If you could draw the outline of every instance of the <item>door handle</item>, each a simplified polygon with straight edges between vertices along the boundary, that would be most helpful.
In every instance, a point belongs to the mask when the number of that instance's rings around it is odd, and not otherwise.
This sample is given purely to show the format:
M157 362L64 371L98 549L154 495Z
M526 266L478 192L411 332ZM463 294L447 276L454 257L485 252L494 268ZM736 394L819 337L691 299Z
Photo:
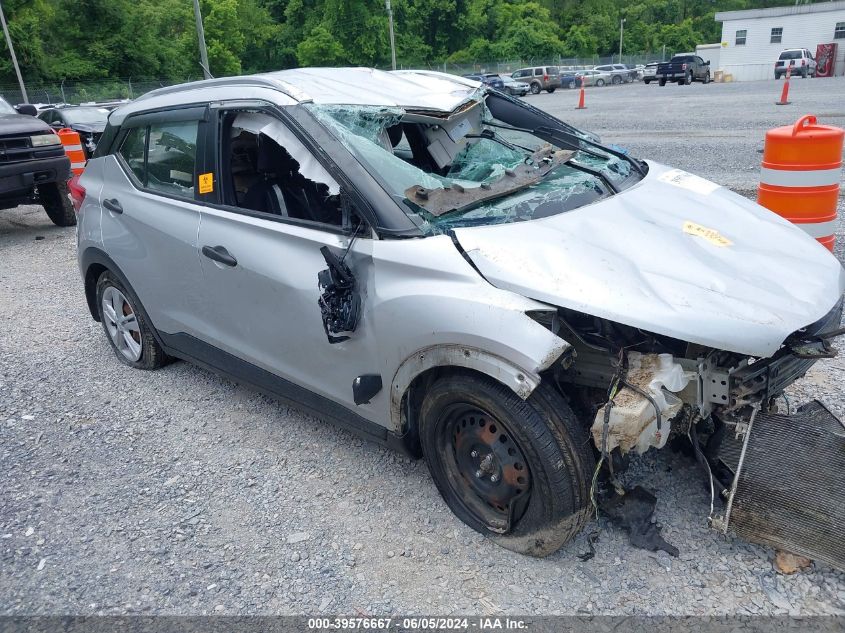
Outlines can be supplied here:
M237 265L237 259L229 253L225 247L219 245L217 246L210 246L206 245L202 247L203 255L215 261L228 266L233 267Z
M123 214L123 209L121 205L117 199L105 199L103 202L103 206L110 211L116 214Z

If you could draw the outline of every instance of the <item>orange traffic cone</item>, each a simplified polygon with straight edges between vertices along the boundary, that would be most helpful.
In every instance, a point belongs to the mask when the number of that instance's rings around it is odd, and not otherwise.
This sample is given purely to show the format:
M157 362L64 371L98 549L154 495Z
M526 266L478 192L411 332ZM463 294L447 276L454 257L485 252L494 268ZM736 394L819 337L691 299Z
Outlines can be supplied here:
M776 105L787 105L791 102L788 101L789 84L791 73L791 66L787 66L785 77L785 81L780 99L780 101L776 102Z
M575 109L586 109L585 102L585 98L584 81L583 77L580 78L580 85L579 100L578 105Z

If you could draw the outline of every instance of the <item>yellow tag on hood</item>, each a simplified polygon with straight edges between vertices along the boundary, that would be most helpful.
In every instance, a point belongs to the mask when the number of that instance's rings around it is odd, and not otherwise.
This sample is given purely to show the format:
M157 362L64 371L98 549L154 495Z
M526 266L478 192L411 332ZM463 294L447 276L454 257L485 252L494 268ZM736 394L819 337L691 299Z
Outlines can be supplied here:
M717 230L705 227L696 223L690 221L686 221L683 226L684 233L700 237L706 240L715 246L724 247L731 246L733 242L719 233Z

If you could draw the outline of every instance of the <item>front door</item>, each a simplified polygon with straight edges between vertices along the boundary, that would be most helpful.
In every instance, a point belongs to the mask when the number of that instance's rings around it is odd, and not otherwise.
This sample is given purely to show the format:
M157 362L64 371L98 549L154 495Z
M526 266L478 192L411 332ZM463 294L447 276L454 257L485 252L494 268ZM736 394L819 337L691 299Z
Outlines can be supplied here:
M319 395L354 410L352 387L355 377L377 371L375 341L366 311L367 278L371 277L371 241L362 226L358 237L351 236L352 212L343 200L337 183L280 120L264 112L229 110L218 112L219 163L214 174L219 202L204 209L199 234L200 257L204 280L203 336L210 345ZM356 278L361 316L352 332L329 339L321 314L319 277L328 268L321 247L342 258Z

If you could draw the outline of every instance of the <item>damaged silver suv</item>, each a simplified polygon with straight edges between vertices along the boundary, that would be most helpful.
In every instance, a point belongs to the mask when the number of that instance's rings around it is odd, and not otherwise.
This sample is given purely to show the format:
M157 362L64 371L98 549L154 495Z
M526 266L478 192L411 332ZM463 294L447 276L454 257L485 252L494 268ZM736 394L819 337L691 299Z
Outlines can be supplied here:
M716 492L731 498L721 522L752 523L761 492L751 464L774 460L765 447L774 444L796 456L812 447L818 460L842 460L842 433L818 405L789 417L776 412L778 397L819 358L833 354L829 341L839 328L845 273L828 251L776 215L700 177L631 157L523 102L463 78L424 72L390 72L357 68L293 70L161 88L115 110L80 182L86 193L79 213L78 254L87 302L121 362L140 369L156 369L172 358L186 359L284 399L356 432L425 459L448 506L467 524L514 551L546 556L571 539L588 521L620 455L664 446L672 435L690 438ZM796 431L803 419L814 431L805 436ZM770 537L779 519L768 517Z

